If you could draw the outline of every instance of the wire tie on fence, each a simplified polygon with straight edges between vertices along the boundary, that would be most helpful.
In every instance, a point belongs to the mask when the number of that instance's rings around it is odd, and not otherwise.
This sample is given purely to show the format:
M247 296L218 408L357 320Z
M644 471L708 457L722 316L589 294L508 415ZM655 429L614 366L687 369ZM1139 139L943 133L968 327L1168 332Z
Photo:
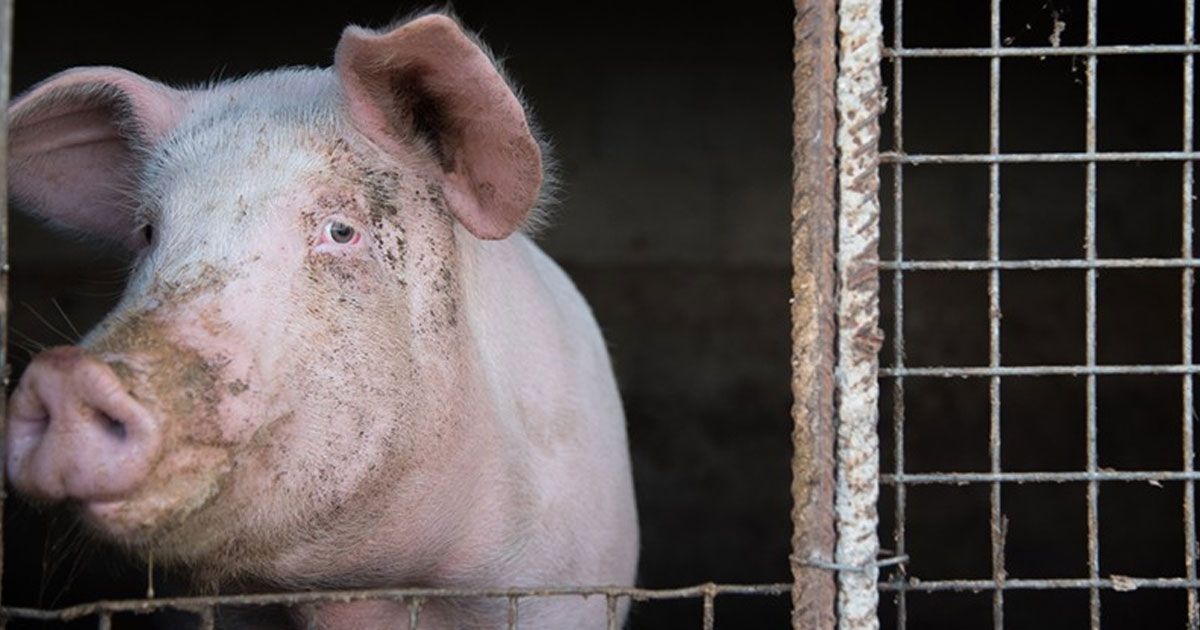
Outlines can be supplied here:
M864 573L874 569L905 564L910 560L908 554L903 554L880 559L869 563L853 565L833 562L819 558L800 559L795 556L790 556L792 563L796 565L840 572Z

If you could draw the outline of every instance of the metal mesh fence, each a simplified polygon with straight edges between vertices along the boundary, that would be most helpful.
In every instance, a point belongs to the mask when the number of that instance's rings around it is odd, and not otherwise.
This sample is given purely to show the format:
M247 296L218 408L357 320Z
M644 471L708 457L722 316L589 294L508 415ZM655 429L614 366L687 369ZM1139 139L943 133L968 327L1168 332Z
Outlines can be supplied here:
M1005 627L1006 596L1015 591L1070 591L1086 593L1088 626L1098 629L1103 621L1102 594L1147 589L1185 590L1187 627L1200 627L1197 595L1194 426L1193 303L1194 258L1193 243L1194 175L1194 100L1195 0L1183 1L1180 43L1157 45L1107 45L1098 38L1099 0L1086 1L1084 45L1060 46L1058 23L1048 46L1010 46L1002 36L1002 1L989 0L988 47L907 47L905 43L905 0L891 1L890 40L884 54L891 83L889 97L890 147L880 157L890 176L892 256L880 263L891 280L890 362L879 373L891 396L892 466L880 478L894 499L893 529L881 533L892 540L897 554L909 553L910 490L921 487L985 487L989 545L990 573L969 578L917 579L909 567L899 567L881 580L878 587L894 596L894 626L908 628L910 593L986 593L991 599L991 624L997 629ZM1175 256L1104 258L1097 250L1097 212L1098 166L1113 163L1164 163L1180 171L1178 227L1182 236ZM1177 273L1179 298L1177 364L1103 364L1097 352L1098 278L1103 270L1162 269ZM1115 57L1154 57L1180 60L1182 130L1175 150L1101 151L1098 141L1098 93L1104 62ZM905 64L913 59L974 60L987 64L987 152L924 153L907 151ZM1070 58L1080 62L1084 112L1083 152L1005 152L1001 141L1004 61L1025 58ZM1008 272L1052 272L1056 270L1081 271L1083 287L1083 361L1075 365L1025 365L1008 363L1001 354L1002 294ZM1083 223L1082 256L1071 258L1002 258L1002 179L1013 165L1078 164L1083 170ZM920 259L905 252L906 220L923 209L906 207L906 175L926 165L977 165L986 169L986 258L971 260ZM1098 446L1098 378L1126 380L1137 375L1169 376L1182 395L1177 417L1178 469L1122 470L1102 466ZM1015 379L1070 377L1084 381L1083 465L1078 470L1006 470L1003 392ZM906 466L906 456L915 445L907 439L906 395L911 400L913 386L934 379L979 379L987 384L987 470L914 472ZM1183 487L1177 513L1183 532L1179 575L1136 577L1115 574L1101 563L1103 497L1112 484L1177 482ZM1069 484L1082 488L1086 507L1086 574L1043 578L1009 577L1007 497L1018 484ZM919 275L952 273L986 276L986 365L912 365L907 359L906 314L942 305L906 301L905 289ZM1109 512L1110 521L1130 516ZM1046 422L1071 422L1066 418L1046 418Z

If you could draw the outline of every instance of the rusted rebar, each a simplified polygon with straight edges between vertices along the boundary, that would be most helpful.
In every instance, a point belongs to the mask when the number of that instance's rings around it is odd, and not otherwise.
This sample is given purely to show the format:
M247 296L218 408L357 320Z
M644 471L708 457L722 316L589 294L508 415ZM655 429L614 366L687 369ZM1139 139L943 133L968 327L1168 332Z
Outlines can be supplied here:
M861 571L839 572L837 614L839 627L850 630L878 628L877 553L879 447L877 431L878 411L878 352L883 341L879 326L879 272L878 245L880 233L879 178L879 117L884 103L881 80L882 30L879 0L841 0L839 7L839 72L836 85L838 170L837 271L837 359L835 376L837 385L837 475L835 500L837 536L835 559L838 564L864 567Z
M834 86L836 75L836 0L796 0L794 62L793 131L792 274L792 340L793 444L792 519L793 629L828 630L834 628L835 575L806 561L832 559L834 547L833 506L834 480L833 376L836 323L834 316L834 270L836 173L834 140L836 129Z

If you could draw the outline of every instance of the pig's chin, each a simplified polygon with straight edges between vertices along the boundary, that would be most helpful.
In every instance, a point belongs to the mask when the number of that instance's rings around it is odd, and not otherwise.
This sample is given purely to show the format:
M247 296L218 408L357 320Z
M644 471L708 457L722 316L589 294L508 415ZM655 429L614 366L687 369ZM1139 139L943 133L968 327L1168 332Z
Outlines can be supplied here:
M116 544L136 550L149 551L161 545L161 540L170 536L170 531L189 518L194 509L189 509L187 502L178 502L155 497L82 502L80 506L83 520L98 534Z
M199 512L203 512L219 493L229 472L228 457L222 449L202 448L189 450L163 463L146 485L123 497L80 502L81 517L98 534L121 546L145 552L177 545L181 530L187 530Z

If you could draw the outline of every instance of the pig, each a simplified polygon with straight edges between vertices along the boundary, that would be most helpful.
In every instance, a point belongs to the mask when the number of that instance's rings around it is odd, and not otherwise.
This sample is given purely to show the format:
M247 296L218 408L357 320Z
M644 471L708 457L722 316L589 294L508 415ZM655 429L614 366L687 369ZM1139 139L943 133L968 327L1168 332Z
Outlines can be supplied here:
M451 15L431 12L380 30L346 27L329 68L289 68L183 90L114 67L80 67L52 76L14 101L9 110L9 179L14 203L51 223L126 248L133 260L126 289L112 312L75 345L50 348L35 356L10 397L5 441L7 475L16 491L38 504L68 503L103 538L161 564L184 566L199 591L402 587L490 588L633 584L638 552L638 529L623 410L606 347L589 307L568 278L531 240L548 190L547 152L515 91L486 48ZM291 613L289 623L329 629L408 628L408 611L400 601L356 601ZM519 614L522 628L597 628L607 623L604 597L522 599ZM498 628L507 619L506 599L426 601L420 628Z

